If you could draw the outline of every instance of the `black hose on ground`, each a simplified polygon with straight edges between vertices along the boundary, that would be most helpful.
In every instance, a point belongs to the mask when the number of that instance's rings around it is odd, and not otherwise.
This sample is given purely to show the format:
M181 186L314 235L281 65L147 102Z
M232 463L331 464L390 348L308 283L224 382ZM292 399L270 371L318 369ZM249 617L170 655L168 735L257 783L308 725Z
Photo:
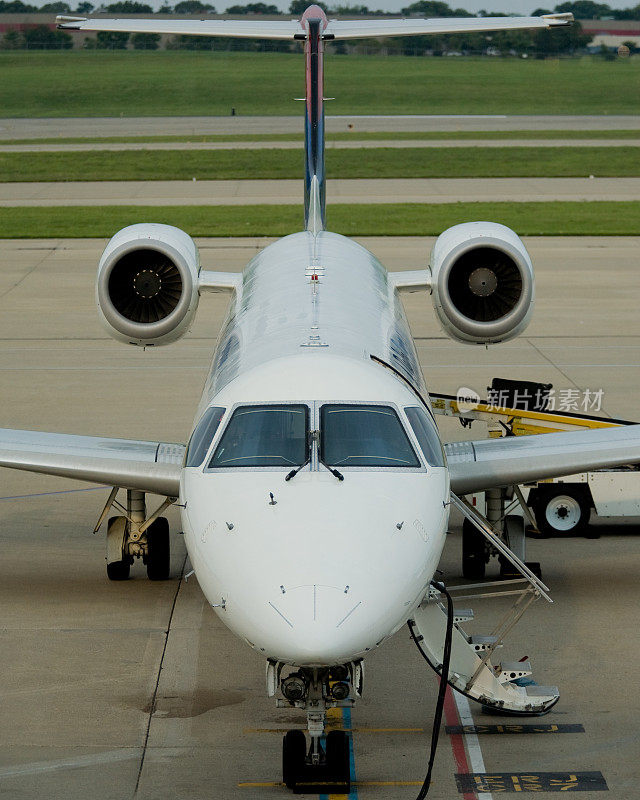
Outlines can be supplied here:
M431 783L433 765L437 749L446 692L447 688L450 663L454 617L453 601L443 584L431 580L431 585L438 591L445 595L447 600L447 624L443 652L442 666L440 670L440 683L433 723L429 761L426 775L422 786L415 800L424 800L427 796ZM413 620L408 620L407 624L412 638L423 658L432 666L421 646L420 641L415 632Z

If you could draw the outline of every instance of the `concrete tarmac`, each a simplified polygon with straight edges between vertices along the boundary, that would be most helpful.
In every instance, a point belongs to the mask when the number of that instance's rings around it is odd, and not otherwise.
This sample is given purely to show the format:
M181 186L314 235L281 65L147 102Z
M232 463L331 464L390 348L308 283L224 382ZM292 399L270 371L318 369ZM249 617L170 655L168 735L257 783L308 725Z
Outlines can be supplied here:
M304 723L302 714L275 709L265 695L263 660L227 631L205 602L194 578L185 582L185 556L176 513L171 512L173 561L171 581L150 584L137 566L129 583L108 583L104 569L104 536L90 534L109 490L1 469L0 518L0 603L2 607L0 796L16 800L44 797L54 800L165 800L259 800L290 796L279 784L281 732ZM185 441L226 306L223 295L205 296L192 334L174 346L143 351L116 343L99 327L93 301L95 266L105 242L100 240L0 241L0 361L3 427ZM628 800L637 794L639 722L635 690L640 645L636 634L640 553L637 519L622 524L597 523L600 539L565 538L529 541L528 559L540 561L556 604L535 603L505 645L505 660L530 655L538 682L560 685L562 700L543 720L487 717L474 706L475 724L580 724L585 732L477 736L486 772L516 774L603 772L610 800ZM636 265L640 238L528 238L537 276L537 310L526 334L513 342L486 349L456 344L438 330L427 294L408 294L406 305L424 373L433 389L453 394L462 383L482 393L494 375L554 383L555 389L604 389L603 414L637 419L640 372L640 282ZM350 797L362 800L404 800L415 796L425 771L437 684L402 630L368 658L365 697L352 712L356 788ZM361 239L391 269L416 269L425 264L433 238ZM239 270L268 239L200 239L203 268ZM458 796L450 738L443 730L430 799L443 800ZM459 579L459 532L455 519L441 566L448 582ZM485 600L471 632L486 632L505 601ZM483 438L482 427L464 431L456 420L443 420L444 438Z
M178 142L141 142L56 144L49 143L0 145L0 153L67 152L75 152L108 151L112 152L149 150L160 151L189 150L261 150L272 149L287 150L304 148L304 142L302 138L298 141L278 141ZM356 149L389 148L393 149L424 148L429 149L447 147L459 148L472 147L499 148L504 147L541 147L545 148L570 147L640 147L640 139L499 139L495 140L479 139L460 140L444 138L440 140L381 140L325 141L326 149Z
M189 181L141 181L29 182L0 183L0 206L15 206L196 205L300 204L303 200L303 179L279 180L195 180ZM640 178L584 178L411 179L331 179L327 193L327 203L369 204L376 203L444 203L482 201L542 202L552 200L577 201L616 201L640 199Z
M304 130L304 118L302 114L293 116L163 117L111 118L107 117L71 118L0 118L0 139L20 139L60 137L88 137L229 134L298 133L302 135ZM534 115L364 115L326 116L326 132L357 131L366 132L430 131L543 130L640 130L640 115Z

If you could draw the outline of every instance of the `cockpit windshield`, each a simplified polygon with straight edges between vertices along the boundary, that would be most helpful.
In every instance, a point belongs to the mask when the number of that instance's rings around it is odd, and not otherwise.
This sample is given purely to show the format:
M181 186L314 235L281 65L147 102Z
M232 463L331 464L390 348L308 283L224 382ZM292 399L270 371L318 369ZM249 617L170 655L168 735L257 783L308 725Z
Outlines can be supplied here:
M445 458L441 441L435 423L422 407L409 407L404 409L410 424L427 461L431 466L440 467L445 467Z
M413 449L395 410L388 406L366 405L323 405L321 409L321 441L320 448L323 461L332 466L340 467L419 467L420 463Z
M185 467L197 467L201 465L213 440L216 432L225 413L225 409L220 407L209 407L205 412L193 431L192 435L187 448L185 460Z
M308 408L304 405L258 405L238 407L234 412L209 464L210 468L266 467L271 466L286 467L299 465L306 460L308 444Z

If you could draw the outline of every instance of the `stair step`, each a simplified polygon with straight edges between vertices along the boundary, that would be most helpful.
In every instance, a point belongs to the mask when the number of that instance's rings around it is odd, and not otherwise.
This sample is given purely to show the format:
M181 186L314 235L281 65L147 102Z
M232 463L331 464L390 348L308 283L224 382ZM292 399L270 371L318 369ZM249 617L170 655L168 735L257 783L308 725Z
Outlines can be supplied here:
M533 685L525 687L526 694L531 697L552 696L559 696L559 691L558 687L554 686L549 686Z
M483 652L494 646L498 640L498 637L494 636L480 635L472 635L468 637L468 644L477 652ZM502 647L501 643L498 647Z
M474 619L474 613L472 609L454 609L454 622L457 623L468 622Z
M503 662L495 668L498 678L501 682L516 680L516 679L526 677L532 674L532 669L529 660L521 662Z

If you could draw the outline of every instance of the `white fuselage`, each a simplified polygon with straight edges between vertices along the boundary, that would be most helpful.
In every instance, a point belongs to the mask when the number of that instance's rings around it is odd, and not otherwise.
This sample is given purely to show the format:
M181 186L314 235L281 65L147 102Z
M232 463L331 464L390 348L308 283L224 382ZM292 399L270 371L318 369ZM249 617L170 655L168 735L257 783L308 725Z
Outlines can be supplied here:
M203 592L224 623L265 657L300 665L333 665L357 659L394 633L408 619L424 595L441 555L448 518L448 470L428 465L403 411L421 404L404 380L369 358L374 354L399 370L427 396L402 304L382 265L366 249L341 236L325 232L315 235L306 232L282 238L257 255L246 267L219 340L195 421L212 405L226 410L202 467L183 469L181 485L182 518L188 552ZM319 410L323 404L378 404L395 408L421 464L413 468L341 467L343 482L329 472L313 450L311 461L292 480L284 481L290 467L211 469L207 466L234 408L248 404L295 403L307 406L311 431L319 428Z

